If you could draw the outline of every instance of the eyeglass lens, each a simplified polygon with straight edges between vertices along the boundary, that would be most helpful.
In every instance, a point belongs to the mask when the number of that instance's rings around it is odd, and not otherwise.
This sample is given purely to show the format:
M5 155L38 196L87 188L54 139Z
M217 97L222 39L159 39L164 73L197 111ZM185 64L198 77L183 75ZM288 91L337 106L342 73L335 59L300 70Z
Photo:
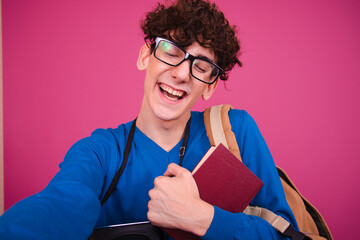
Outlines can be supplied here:
M157 58L166 63L170 65L175 66L182 62L185 57L186 53L180 48L168 41L161 40L159 43L155 53ZM219 73L219 69L215 66L209 62L199 59L194 59L192 63L191 70L191 74L196 78L200 80L208 83L212 83L215 79Z

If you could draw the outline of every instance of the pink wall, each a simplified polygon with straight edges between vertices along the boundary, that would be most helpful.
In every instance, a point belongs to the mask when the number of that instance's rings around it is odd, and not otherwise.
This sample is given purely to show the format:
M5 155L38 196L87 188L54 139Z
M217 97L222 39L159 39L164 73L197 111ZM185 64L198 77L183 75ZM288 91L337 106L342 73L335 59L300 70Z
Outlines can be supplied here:
M354 0L304 1L246 1L225 0L217 1L232 23L237 24L243 47L242 59L245 67L233 70L226 88L221 83L212 100L197 105L197 110L211 104L230 103L237 108L246 109L256 120L272 152L276 163L285 169L303 193L324 215L336 239L351 239L360 234L360 229L355 225L360 211L357 204L360 200L359 180L360 162L359 140L360 44L360 2ZM4 88L5 209L19 200L42 190L58 170L58 166L67 150L75 141L90 134L95 128L116 126L135 117L140 106L144 73L137 71L135 63L139 49L143 42L138 20L156 1L132 0L123 5L124 1L108 0L59 1L35 0L3 0Z

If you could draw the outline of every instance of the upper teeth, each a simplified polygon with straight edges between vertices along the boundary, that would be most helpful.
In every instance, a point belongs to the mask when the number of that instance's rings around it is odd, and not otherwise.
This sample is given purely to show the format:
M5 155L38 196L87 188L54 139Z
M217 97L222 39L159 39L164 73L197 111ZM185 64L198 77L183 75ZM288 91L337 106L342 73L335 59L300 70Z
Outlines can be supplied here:
M166 85L162 84L161 83L161 88L165 91L172 95L180 97L181 97L186 93L183 91L181 91L173 89Z

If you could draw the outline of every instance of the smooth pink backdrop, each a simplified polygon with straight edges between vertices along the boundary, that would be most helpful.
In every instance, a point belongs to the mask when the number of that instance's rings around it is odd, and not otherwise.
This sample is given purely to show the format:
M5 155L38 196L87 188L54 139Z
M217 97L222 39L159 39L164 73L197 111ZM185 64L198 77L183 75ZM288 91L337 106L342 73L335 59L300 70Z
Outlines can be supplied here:
M355 239L360 233L356 223L360 213L358 204L360 200L359 180L360 162L359 144L360 38L360 2L355 0L303 1L272 0L248 1L223 0L217 2L232 24L238 24L238 34L242 42L242 60L245 67L233 69L225 88L222 82L211 100L195 105L198 110L213 104L230 103L236 108L245 109L255 118L272 152L275 162L287 171L303 194L320 210L327 221L336 239ZM58 166L67 150L75 141L88 135L96 128L114 127L135 117L141 103L144 73L136 70L136 61L139 49L143 43L139 22L146 12L154 6L155 1L81 0L50 1L46 0L2 0L4 72L4 123L5 205L6 209L18 201L43 189L58 170Z

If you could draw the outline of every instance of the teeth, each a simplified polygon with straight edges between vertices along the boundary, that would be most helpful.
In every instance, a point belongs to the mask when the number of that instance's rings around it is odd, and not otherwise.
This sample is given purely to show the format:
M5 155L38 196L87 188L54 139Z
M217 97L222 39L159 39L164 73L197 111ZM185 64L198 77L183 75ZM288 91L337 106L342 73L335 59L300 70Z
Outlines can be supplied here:
M181 98L182 97L183 97L185 93L184 91L180 91L173 89L166 85L162 84L160 86L162 90L163 90L170 94Z

